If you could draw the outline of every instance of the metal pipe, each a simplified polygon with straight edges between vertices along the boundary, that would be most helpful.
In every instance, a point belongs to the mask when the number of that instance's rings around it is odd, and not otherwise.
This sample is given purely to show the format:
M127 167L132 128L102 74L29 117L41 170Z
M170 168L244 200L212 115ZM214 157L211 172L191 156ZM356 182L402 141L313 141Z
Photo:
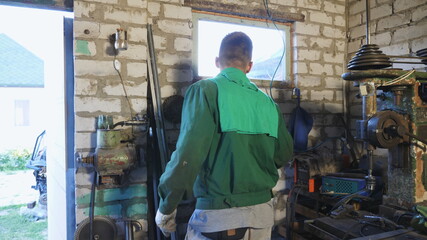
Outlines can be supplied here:
M370 43L370 31L369 27L370 17L370 7L369 0L366 0L366 44L369 45Z

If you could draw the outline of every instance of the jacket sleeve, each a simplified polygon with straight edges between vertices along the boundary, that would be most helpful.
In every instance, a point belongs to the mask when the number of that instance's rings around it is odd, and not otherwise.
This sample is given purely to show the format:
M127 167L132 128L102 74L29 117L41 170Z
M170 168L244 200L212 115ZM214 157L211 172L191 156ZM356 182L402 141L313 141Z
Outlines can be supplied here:
M212 97L207 96L206 91L206 81L203 85L199 82L190 86L186 93L183 104L181 126L176 148L172 155L170 160L167 165L164 173L162 174L158 188L160 199L159 209L161 213L166 214L172 213L182 199L184 194L192 192L193 185L202 165L208 154L211 143L216 126L213 110L214 108Z
M276 148L274 160L275 160L276 167L279 168L283 166L290 161L293 155L293 140L287 128L282 114L279 108L277 106L277 109L279 117L278 136L278 140L276 143Z

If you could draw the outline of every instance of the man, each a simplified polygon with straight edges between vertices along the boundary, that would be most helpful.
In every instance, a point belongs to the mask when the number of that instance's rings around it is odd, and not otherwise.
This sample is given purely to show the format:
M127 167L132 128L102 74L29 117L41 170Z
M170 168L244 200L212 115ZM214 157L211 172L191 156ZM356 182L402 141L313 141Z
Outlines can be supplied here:
M160 203L155 222L166 236L175 230L175 217L177 205L185 195L193 192L197 199L196 208L188 224L186 239L252 239L259 240L270 239L273 222L272 190L278 179L277 169L284 165L291 158L293 146L292 139L286 128L282 115L273 100L260 90L245 76L252 68L252 43L250 38L242 32L234 32L229 34L222 40L219 55L216 59L216 66L222 71L215 78L199 81L190 86L186 93L183 107L180 133L176 149L161 178L159 186Z

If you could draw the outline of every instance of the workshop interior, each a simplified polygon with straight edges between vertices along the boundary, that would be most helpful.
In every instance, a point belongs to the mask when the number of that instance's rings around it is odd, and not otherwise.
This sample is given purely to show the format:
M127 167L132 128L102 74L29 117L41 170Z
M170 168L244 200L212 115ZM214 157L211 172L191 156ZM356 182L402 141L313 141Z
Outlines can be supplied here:
M340 240L427 239L427 0L381 0L188 0L1 0L0 5L35 8L73 13L71 26L72 32L64 35L65 51L64 83L66 96L62 100L66 125L62 137L68 145L63 151L64 158L49 157L51 146L47 145L44 162L42 185L43 202L48 205L48 239L162 240L166 239L181 240L185 238L187 223L194 209L195 200L190 193L177 207L177 230L167 239L157 227L154 219L159 203L157 186L178 140L185 91L193 82L213 76L203 72L202 64L215 65L215 51L210 57L207 50L217 51L208 40L224 36L204 23L227 23L218 27L227 30L230 23L245 32L248 26L258 29L268 29L278 40L255 33L254 48L269 46L275 51L254 61L253 76L249 78L279 106L294 141L294 154L291 161L278 171L280 178L273 191L275 211L272 240ZM49 128L40 136L49 135Z

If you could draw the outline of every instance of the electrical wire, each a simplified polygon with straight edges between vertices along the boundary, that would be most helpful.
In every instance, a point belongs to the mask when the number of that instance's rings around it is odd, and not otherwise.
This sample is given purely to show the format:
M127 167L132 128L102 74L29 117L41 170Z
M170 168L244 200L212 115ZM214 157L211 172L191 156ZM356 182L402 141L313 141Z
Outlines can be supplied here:
M415 70L412 70L408 72L390 81L388 81L386 82L381 84L381 86L387 86L398 83L399 82L405 79L409 76L415 72Z
M318 148L327 142L331 140L333 140L337 139L341 141L341 142L345 144L345 141L340 137L329 137L327 138L323 141L316 145L310 148L303 151L297 151L295 150L296 153L302 153L312 151Z
M269 92L270 96L273 100L272 92L272 88L274 79L277 72L281 64L283 59L286 52L286 43L285 39L283 35L277 26L271 14L268 4L268 0L263 0L263 4L265 9L267 13L267 16L269 19L273 24L277 31L281 36L283 45L283 49L282 54L280 58L279 62L274 72L271 81L270 79ZM267 23L268 25L268 22Z
M117 57L116 59L117 54L114 54L113 66L116 71L117 72L119 77L121 81L122 86L125 96L125 97L127 101L130 113L130 118L132 121L133 117L133 116L131 104L127 93L126 88L124 84L124 81L121 74L120 70L117 68L116 63Z

